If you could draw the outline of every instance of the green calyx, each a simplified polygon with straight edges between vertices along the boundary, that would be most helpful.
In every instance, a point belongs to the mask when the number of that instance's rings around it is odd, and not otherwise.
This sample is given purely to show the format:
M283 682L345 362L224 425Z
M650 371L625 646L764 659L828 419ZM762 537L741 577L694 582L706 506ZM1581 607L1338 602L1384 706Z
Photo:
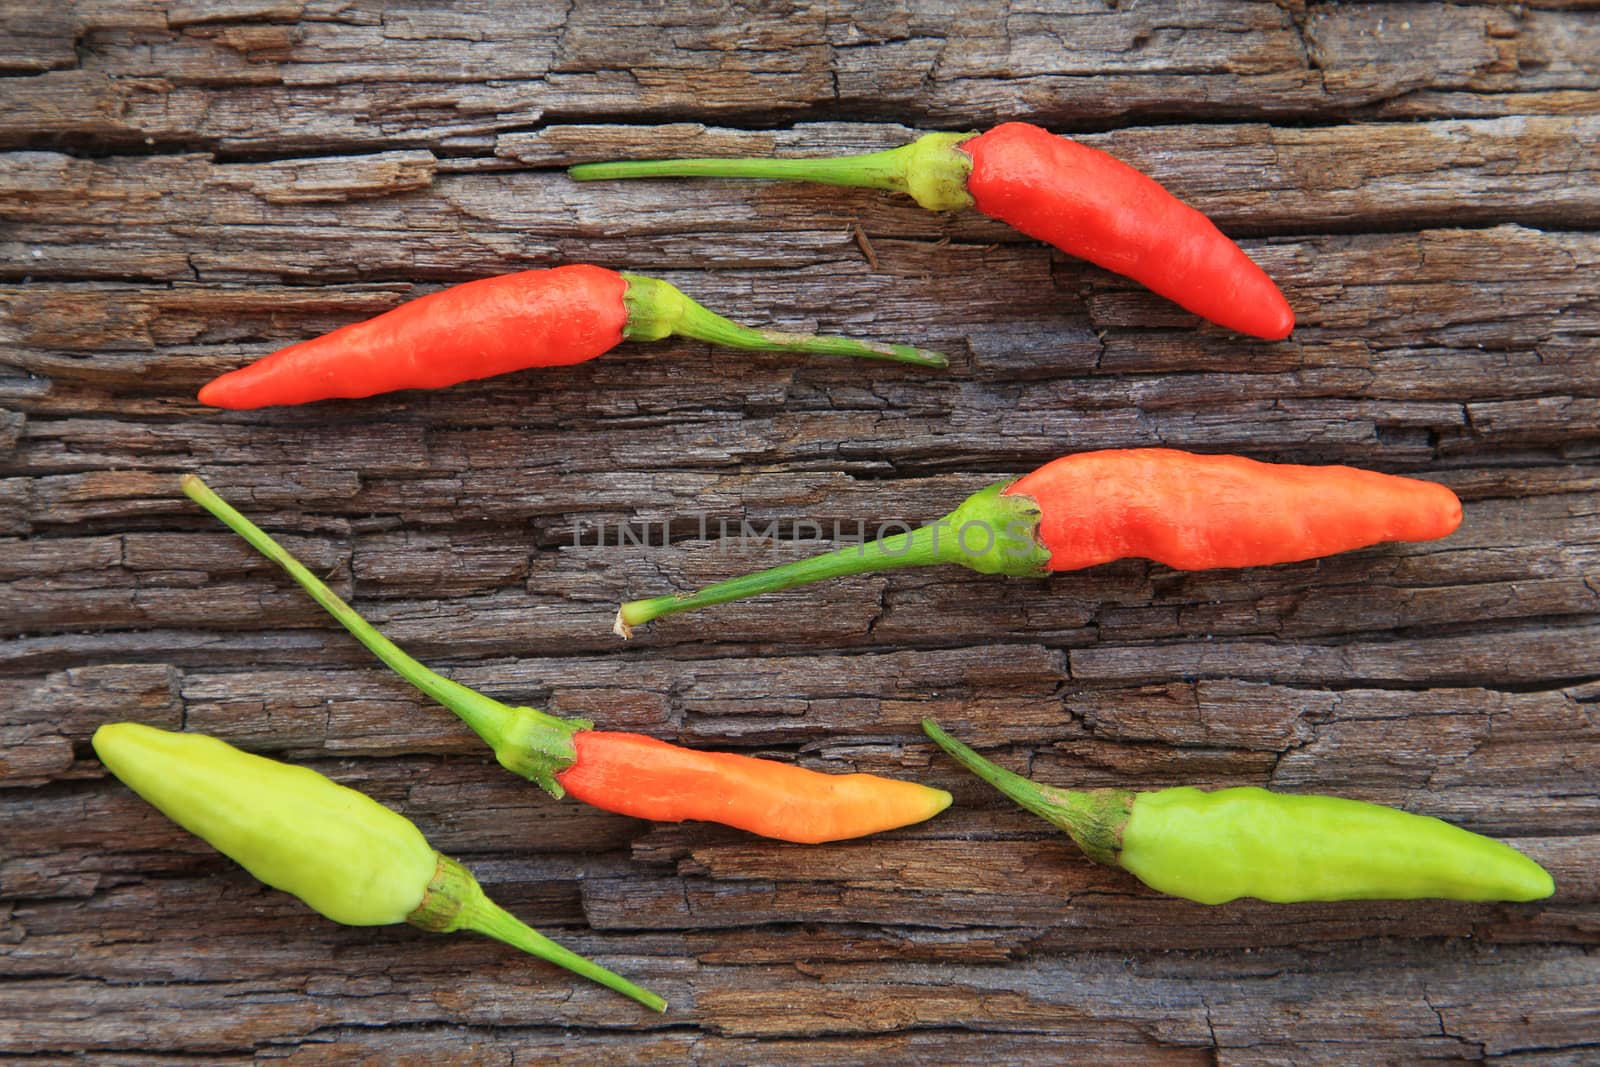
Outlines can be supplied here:
M1137 794L1126 790L1104 789L1069 791L1041 785L996 765L948 734L931 719L922 719L923 731L945 752L1018 804L1066 832L1090 858L1107 865L1118 866L1123 837Z
M507 770L537 784L558 800L566 794L556 776L577 761L577 755L572 736L579 731L593 728L592 721L578 718L561 719L527 706L508 706L467 689L477 700L475 705L442 703L455 713L491 747L499 764Z
M622 335L632 341L657 341L675 335L746 350L788 352L894 361L938 368L948 367L948 358L941 353L900 344L884 344L840 337L820 336L756 329L739 325L703 307L670 283L646 276L624 273L626 321Z
M472 874L458 862L436 851L436 866L434 874L426 888L421 902L405 921L410 925L429 932L448 933L463 929L463 915L468 901L475 895L482 895L481 887Z
M1050 552L1039 540L1040 506L1031 496L1004 492L1015 480L995 482L972 495L948 515L933 525L945 531L947 548L940 561L956 563L981 573L1023 577L1042 577L1049 573Z
M668 1005L663 998L547 938L509 914L487 897L477 879L460 863L439 853L436 871L424 894L422 902L406 919L408 923L426 931L442 933L470 930L484 934L539 958L558 965L633 999L659 1013Z
M504 767L536 783L558 798L565 794L556 776L577 760L572 734L593 727L587 720L558 718L528 707L512 707L444 677L424 666L384 636L280 545L211 490L198 476L189 474L181 482L184 493L289 574L321 606L383 662L424 693L456 714L494 750L498 762Z
M633 627L662 616L849 575L951 562L984 573L1036 578L1048 574L1050 553L1038 541L1039 506L1031 497L1003 493L1010 482L1005 480L975 493L947 516L919 528L707 586L695 592L632 601L621 605L613 629L620 637L631 637Z
M758 159L706 158L613 162L582 164L569 168L568 175L578 181L637 178L678 177L719 177L809 181L831 185L882 189L910 194L921 207L940 212L971 207L975 203L965 187L973 162L958 146L977 133L927 133L910 144L882 152L843 157Z
M967 181L972 169L972 158L957 147L977 134L970 133L933 133L924 135L899 151L906 151L904 190L923 208L934 211L951 211L974 207L975 201L967 189Z

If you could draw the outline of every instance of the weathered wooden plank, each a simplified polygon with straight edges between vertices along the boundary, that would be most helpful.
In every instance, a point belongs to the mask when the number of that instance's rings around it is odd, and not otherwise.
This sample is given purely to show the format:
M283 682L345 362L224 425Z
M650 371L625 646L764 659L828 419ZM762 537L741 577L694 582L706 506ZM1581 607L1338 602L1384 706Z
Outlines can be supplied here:
M75 750L81 747L101 722L125 718L169 729L182 728L183 712L177 687L178 674L171 666L158 664L130 664L109 666L95 665L69 669L34 683L6 684L0 691L0 785L37 785L74 776Z
M429 152L400 152L267 163L215 163L200 154L85 160L43 151L0 154L9 275L163 279L288 279L457 278L564 261L590 260L637 268L787 265L792 259L859 262L853 226L876 238L952 238L980 244L1022 241L1019 234L974 212L935 216L899 197L789 183L691 183L726 202L712 217L685 206L682 181L577 183L545 170L440 175ZM1593 225L1600 212L1594 160L1600 157L1600 117L1551 117L1281 130L1263 126L1164 127L1085 137L1145 168L1228 228L1254 233L1514 222L1553 227ZM847 127L830 131L830 141L868 148L903 142L909 134L899 127ZM504 151L545 159L573 139L569 136L510 143ZM931 263L889 255L890 271L928 275ZM1276 275L1288 265L1265 248L1262 263ZM744 150L760 154L773 138L754 134ZM667 127L668 151L684 147L677 128ZM706 135L723 147L729 136Z
M1596 913L1592 905L1568 900L1515 909L1429 902L1280 907L1244 902L1209 908L1153 898L1127 874L1089 865L1065 840L989 843L916 841L913 860L902 863L904 850L889 845L884 864L896 877L876 873L863 880L856 864L827 850L838 871L810 876L755 862L731 849L725 864L702 876L692 863L663 877L589 878L584 881L584 909L591 923L604 927L717 932L744 927L753 932L787 922L831 925L856 919L900 929L906 920L893 917L897 901L912 893L918 901L917 923L959 931L992 925L1010 939L1031 928L1048 930L1042 945L1029 938L1030 950L1014 957L1042 957L1055 952L1128 951L1146 942L1128 935L1130 928L1158 929L1160 950L1250 951L1273 947L1328 946L1378 937L1443 939L1474 936L1492 942L1593 941ZM1570 843L1512 839L1560 877L1578 875L1597 838L1588 835ZM954 886L918 876L935 860L971 871ZM705 848L694 852L695 860L716 852ZM1582 893L1591 887L1578 876Z
M1273 981L1266 1003L1296 1003L1317 980L1284 970L1293 957L1268 947L1243 960L1218 953L1162 954L1051 952L1015 957L1004 969L949 961L932 966L833 957L830 942L802 969L764 963L759 954L736 965L704 959L692 968L670 966L664 955L711 947L712 939L629 935L625 951L604 953L618 935L568 938L613 965L656 972L655 982L739 1035L867 1034L899 1030L913 990L924 1026L971 1025L1002 1030L1096 1026L1115 1034L1123 1023L1169 1046L1189 1041L1182 1003L1201 1013L1201 1031L1263 1002L1253 982ZM230 944L231 956L172 958L181 975L215 974L213 982L169 982L160 997L139 1000L114 983L83 991L45 975L25 985L8 984L8 1000L26 987L25 1015L6 1018L48 1039L67 1022L68 1005L89 1000L134 1022L115 1046L116 1031L77 1012L82 1043L95 1046L157 1048L175 1039L160 1008L215 1017L219 992L242 1009L216 1048L335 1023L447 1021L471 1025L563 1022L605 1026L592 999L578 994L560 1003L549 1000L534 964L498 960L499 946L469 939L431 940L407 931L337 931L304 937L304 912L281 916L296 936L290 952L280 936ZM1380 940L1327 951L1323 969L1363 977L1359 994L1345 985L1318 1009L1328 1021L1358 1009L1394 1037L1411 1025L1395 1007L1422 993L1416 1004L1455 1003L1499 986L1501 968L1518 975L1524 1004L1535 1011L1556 992L1587 1012L1588 967L1572 956L1542 964L1526 950L1504 946L1492 955L1464 940L1422 965L1403 941L1388 948ZM408 983L432 983L464 964L480 974L481 999L405 994ZM1529 1033L1525 1020L1462 1017L1452 1029L1512 1046ZM126 922L162 898L136 891L108 894L101 930L114 937ZM381 983L349 983L331 953L344 965L387 959L390 977ZM286 966L309 972L308 997L283 999L273 973ZM48 929L52 912L72 915L56 904L29 907L24 917ZM1072 978L1074 1014L1060 1015L1062 977ZM1274 1036L1288 1041L1298 1024L1265 1024ZM856 998L857 1012L837 1016L833 1003ZM390 939L419 946L396 959ZM1227 1027L1262 1028L1242 1015ZM256 892L234 903L242 918ZM1165 975L1152 973L1158 958Z
M1342 689L1332 694L1291 686L1225 680L1098 688L1099 683L1066 683L1055 655L1020 645L851 657L773 656L737 669L724 659L655 661L650 679L619 677L609 659L521 660L450 671L457 679L512 702L531 701L562 714L599 716L604 727L640 730L708 748L806 744L809 766L925 777L929 751L916 729L917 719L932 715L982 744L1001 739L1061 745L1074 781L1092 785L1119 784L1135 772L1171 785L1205 765L1305 792L1319 782L1381 790L1385 802L1413 804L1434 788L1482 790L1504 779L1502 807L1473 818L1496 817L1493 827L1526 832L1537 825L1537 795L1511 789L1512 774L1578 797L1588 761L1574 757L1594 743L1588 716L1592 702L1575 689L1513 695L1482 689L1435 689L1420 693ZM123 716L174 727L183 722L257 750L302 758L324 754L390 756L420 753L485 759L483 747L449 716L376 669L343 672L322 666L218 673L153 665L121 665L56 673L38 682L18 680L9 725L49 724L55 737L80 750L98 723ZM1439 767L1443 756L1473 761L1474 771ZM977 672L985 664L1000 674L1001 686ZM1169 754L1150 742L1193 749Z
M23 36L8 50L6 69L39 74L7 84L7 143L217 145L229 151L272 152L407 146L449 147L555 117L594 115L617 121L673 115L762 117L766 125L829 114L945 125L1026 116L1060 126L1175 113L1186 118L1301 116L1318 111L1345 112L1397 99L1429 115L1473 114L1481 98L1515 96L1520 111L1594 109L1600 30L1590 12L1425 4L1330 4L1289 11L1269 3L1216 1L1163 7L1078 5L993 18L980 10L937 2L900 6L815 5L793 10L663 6L624 14L606 4L409 6L264 4L197 10L186 4L84 4Z
M68 7L64 4L47 7L10 0L0 6L0 74L11 76L69 69L77 65L78 58L74 48L77 26Z
M1593 615L1600 601L1589 581L1600 553L1595 537L1596 496L1580 495L1468 504L1464 531L1433 544L1378 547L1340 557L1274 568L1185 573L1134 560L1036 581L977 576L952 566L840 581L705 610L690 621L667 619L648 630L647 645L710 637L762 639L802 605L826 601L842 609L837 637L870 628L878 641L927 643L960 618L967 638L1007 636L1025 622L1090 625L1103 643L1145 641L1203 631L1215 638L1266 635L1304 639L1363 632L1374 634L1471 617L1496 622ZM826 549L810 541L771 543L731 526L728 540L637 546L612 538L598 545L547 552L438 533L405 545L386 535L334 553L319 547L303 554L327 574L356 557L360 587L384 598L369 605L374 620L425 649L478 638L492 619L527 606L538 609L498 646L478 647L478 654L511 654L533 638L541 650L607 649L610 608L622 599L690 588ZM152 620L220 629L281 625L334 629L309 599L230 534L15 541L11 567L0 573L17 605L8 625L14 633L139 626ZM464 574L441 584L461 590L458 604L410 599L405 588L384 588L385 560L422 574L447 551ZM66 583L58 576L98 552L104 559L93 576ZM219 580L240 568L270 577L246 586ZM819 631L790 639L828 642L837 635ZM172 566L172 558L187 558L207 569ZM573 628L586 619L589 633Z
M367 471L369 507L428 511L491 495L551 524L544 543L561 539L558 496L609 500L607 522L635 516L649 522L712 491L755 512L780 506L783 489L763 506L761 484L744 477L633 473L663 448L682 466L769 465L781 452L816 470L801 493L812 501L829 466L875 476L937 464L1019 471L1071 448L1164 443L1196 448L1246 450L1274 458L1401 466L1446 454L1482 459L1489 449L1541 447L1576 458L1593 438L1594 323L1580 291L1593 244L1585 235L1546 235L1507 228L1400 237L1332 238L1304 249L1305 291L1326 292L1297 343L1285 346L1234 346L1174 333L1108 333L1094 342L1090 363L1066 348L1067 378L1038 381L1044 366L1028 333L1001 340L970 332L978 359L947 376L879 366L816 364L674 346L616 354L586 366L365 402L241 416L213 415L201 437L169 421L47 417L56 412L127 412L126 386L139 379L147 414L176 415L171 391L186 392L214 371L341 320L315 316L302 327L263 326L274 341L239 345L224 331L215 345L165 347L246 303L222 290L139 291L108 317L91 312L122 290L23 287L7 293L15 364L51 378L18 379L13 395L36 412L12 421L13 453L44 478L13 485L7 527L23 533L43 510L63 521L183 508L164 479L130 470L114 475L84 468L157 465L173 472L240 454L282 462L307 454L336 454ZM893 335L884 322L935 318L959 298L911 294L863 276L853 290L860 310L820 326ZM252 494L264 503L348 498L355 486L349 471L311 470ZM763 303L741 290L761 275L691 283L710 304ZM824 274L788 274L771 299L826 303ZM254 322L303 306L303 298L262 296ZM144 348L151 333L159 354L122 363L119 347ZM989 295L998 314L1005 286L1026 286L1025 279L1000 277ZM330 427L324 412L367 414L358 424ZM1069 316L1060 328L1071 347L1084 330ZM1334 279L1375 273L1374 285L1352 288ZM83 323L71 337L59 337L63 315ZM548 498L511 482L546 481ZM505 433L488 429L512 423L542 432ZM608 431L616 418L634 435L620 440ZM1163 371L1199 368L1216 373L1173 376ZM802 315L777 325L820 325ZM1352 329L1371 338L1352 348ZM116 359L85 358L110 348ZM952 449L953 431L969 441Z
M964 4L664 5L87 0L49 11L0 0L0 271L0 892L0 1056L37 1062L1063 1063L1584 1062L1594 1057L1597 931L1596 514L1600 499L1600 323L1595 302L1600 17L1591 4L1051 4L996 13ZM1437 545L1379 547L1315 563L1189 575L1134 561L1029 583L940 569L850 581L661 622L625 646L608 633L614 603L797 557L863 525L934 517L980 486L1076 448L1159 444L1407 472L1447 483L1467 501L1463 530ZM1285 287L1301 324L1289 343L1248 343L975 214L931 215L894 196L774 183L570 183L558 170L576 159L682 154L850 152L903 143L915 127L978 128L1014 116L1073 133L1146 169L1217 218ZM1438 815L1521 846L1555 874L1557 896L1528 905L1380 902L1209 908L1161 897L1103 867L935 751L916 727L925 715L1040 780L1071 786L1258 785L1351 795ZM366 788L468 862L510 909L674 999L661 1020L484 939L338 927L256 883L103 776L87 738L112 717L209 731ZM663 274L709 305L758 324L910 340L951 351L950 372L734 355L695 344L628 346L592 364L427 392L250 414L202 411L192 392L212 374L454 281L574 260ZM703 824L653 825L550 798L498 767L468 730L389 674L278 573L177 494L175 475L196 468L430 665L498 697L702 747L930 781L956 794L952 811L880 838L809 849Z
M556 1060L579 1067L602 1067L616 1063L673 1065L690 1060L708 1067L737 1067L757 1061L779 1067L807 1067L821 1058L830 1062L883 1064L887 1067L913 1067L933 1059L949 1064L986 1064L999 1059L1012 1065L1043 1065L1076 1058L1141 1067L1197 1067L1209 1058L1203 1050L1151 1046L1139 1034L1059 1037L1036 1034L973 1033L944 1029L904 1031L880 1036L828 1036L791 1040L687 1036L669 1033L599 1035L589 1047L575 1048L565 1033L522 1030L510 1038L492 1031L439 1028L406 1032L403 1053L390 1038L351 1028L295 1048L286 1058L290 1064L369 1063L414 1054L421 1059L466 1064L502 1064L524 1058Z
M1539 118L1521 115L1503 120L1363 124L1312 128L1257 125L1151 126L1072 136L1144 171L1233 231L1262 234L1280 228L1339 229L1468 221L1460 211L1549 212L1542 217L1514 214L1529 223L1558 225L1561 218L1593 212L1592 190L1584 176L1600 144L1600 124L1587 117ZM815 156L879 150L908 142L917 132L902 127L810 123L775 132L749 132L685 124L654 127L554 126L499 136L496 154L541 168L612 159L684 156ZM759 185L712 183L714 189L749 190ZM669 190L683 181L663 181Z

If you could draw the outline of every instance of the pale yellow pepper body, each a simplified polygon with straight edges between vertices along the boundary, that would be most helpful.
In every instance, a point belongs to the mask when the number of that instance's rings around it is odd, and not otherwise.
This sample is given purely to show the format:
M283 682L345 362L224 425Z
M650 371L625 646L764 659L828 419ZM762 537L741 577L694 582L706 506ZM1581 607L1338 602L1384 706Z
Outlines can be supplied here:
M1554 880L1538 863L1510 846L1436 819L1377 804L1340 797L1283 794L1256 787L1236 787L1209 792L1186 786L1141 793L1114 789L1076 791L1047 787L995 765L925 718L922 728L943 750L1019 804L1064 830L1094 861L1122 867L1158 891L1211 906L1248 897L1277 903L1371 899L1443 899L1477 901L1530 901L1553 895Z
M1348 798L1277 793L1251 786L1210 791L1181 787L1137 794L1130 808L1116 861L1153 889L1203 903L1217 904L1246 896L1274 902L1374 899L1534 900L1553 893L1552 877L1531 859L1506 844L1433 818Z
M410 821L381 804L314 771L243 752L218 739L195 733L174 733L134 723L103 724L92 738L97 755L113 774L176 823L207 841L264 883L294 895L327 918L346 925L366 926L405 923L435 932L474 930L565 968L662 1012L667 1003L659 996L550 940L498 907L464 866L436 851Z
M437 867L437 853L409 820L363 794L336 783L314 771L249 754L207 735L167 732L132 722L100 726L92 740L98 756L115 775L174 821L211 844L269 886L289 892L329 919L348 925L384 925L404 922L419 906Z

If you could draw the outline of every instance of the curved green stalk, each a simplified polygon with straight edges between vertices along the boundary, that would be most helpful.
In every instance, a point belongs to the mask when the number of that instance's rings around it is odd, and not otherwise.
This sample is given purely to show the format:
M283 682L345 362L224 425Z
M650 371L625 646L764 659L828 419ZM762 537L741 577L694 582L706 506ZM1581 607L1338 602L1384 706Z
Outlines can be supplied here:
M646 276L624 273L627 284L624 299L628 315L623 337L636 341L652 341L675 335L746 350L790 352L896 361L937 368L949 366L945 354L901 344L885 344L831 336L820 336L747 328L704 308L670 283Z
M668 1004L664 998L573 952L532 929L486 897L482 896L469 905L462 917L462 927L482 933L590 979L606 987L630 997L656 1012L664 1012Z
M977 133L929 133L906 145L882 152L842 157L802 159L705 158L591 163L570 167L567 174L577 181L666 177L720 177L810 181L829 185L871 188L908 193L923 207L937 211L956 210L974 205L965 183L972 166L971 158L956 148Z
M723 581L694 592L626 602L619 608L613 631L624 638L630 637L633 627L664 615L695 609L829 579L862 573L944 562L943 551L934 537L935 526L926 526L908 532L786 564L763 571Z
M457 861L440 854L435 875L427 889L423 901L407 920L411 925L434 932L452 932L465 929L484 934L536 957L555 964L633 999L654 1011L663 1012L668 1004L663 998L546 937L511 915L487 896L475 876Z
M572 180L583 181L673 177L705 177L804 181L837 186L868 188L906 192L906 161L911 145L889 150L843 157L817 158L694 158L586 163L571 166L567 171Z
M494 749L500 765L541 785L556 798L565 794L554 776L577 760L571 734L593 725L585 720L563 720L528 707L511 707L444 677L419 663L376 629L281 546L210 489L197 475L187 474L180 480L184 493L289 574L318 603L382 661L423 692L453 712Z
M1110 865L1118 865L1122 830L1126 824L1136 794L1128 791L1108 789L1070 791L1041 785L996 765L947 733L931 719L922 719L922 729L944 751L1019 805L1063 830L1094 860Z
M720 582L697 591L626 602L618 609L613 632L628 639L633 628L655 618L842 576L941 563L956 563L980 572L1039 577L1048 571L1049 552L1037 542L1038 505L1030 496L1003 494L1010 481L996 483L975 494L944 518L913 530Z

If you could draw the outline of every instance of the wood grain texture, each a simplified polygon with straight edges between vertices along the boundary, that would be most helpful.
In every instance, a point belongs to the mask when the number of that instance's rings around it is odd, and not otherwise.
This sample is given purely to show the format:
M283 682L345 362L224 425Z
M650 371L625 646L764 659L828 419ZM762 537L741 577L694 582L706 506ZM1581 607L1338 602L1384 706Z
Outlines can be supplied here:
M0 1L0 718L0 1059L42 1063L1260 1064L1442 1062L1587 1063L1600 1054L1600 247L1600 10L1584 0L1520 4L1234 2L984 5L932 2L665 5L142 0ZM1452 538L1260 570L1183 573L1135 560L1030 582L939 569L864 577L660 621L623 645L608 630L617 600L691 587L945 511L975 489L1073 450L1155 444L1289 461L1354 464L1442 481L1463 497L1466 522ZM1531 905L1389 902L1204 907L1159 896L1101 866L937 754L916 726L927 715L1011 767L1059 785L1252 785L1355 796L1445 818L1513 843L1553 871L1557 896ZM1249 342L974 213L935 216L891 195L780 183L570 183L561 168L595 158L867 151L903 143L916 128L979 129L1009 118L1032 119L1131 161L1207 212L1280 282L1300 322L1286 343ZM105 776L87 743L98 723L121 718L201 731L314 767L403 811L520 917L672 999L662 1019L485 939L334 926L254 881ZM709 306L754 325L906 341L950 352L949 372L727 352L691 342L625 346L590 364L303 409L218 413L193 401L200 383L258 356L468 278L573 261L661 275ZM498 697L702 747L925 780L957 796L938 819L865 841L791 847L710 825L654 825L547 798L499 769L465 728L382 669L280 574L178 493L183 472L198 471L402 644L450 676Z

